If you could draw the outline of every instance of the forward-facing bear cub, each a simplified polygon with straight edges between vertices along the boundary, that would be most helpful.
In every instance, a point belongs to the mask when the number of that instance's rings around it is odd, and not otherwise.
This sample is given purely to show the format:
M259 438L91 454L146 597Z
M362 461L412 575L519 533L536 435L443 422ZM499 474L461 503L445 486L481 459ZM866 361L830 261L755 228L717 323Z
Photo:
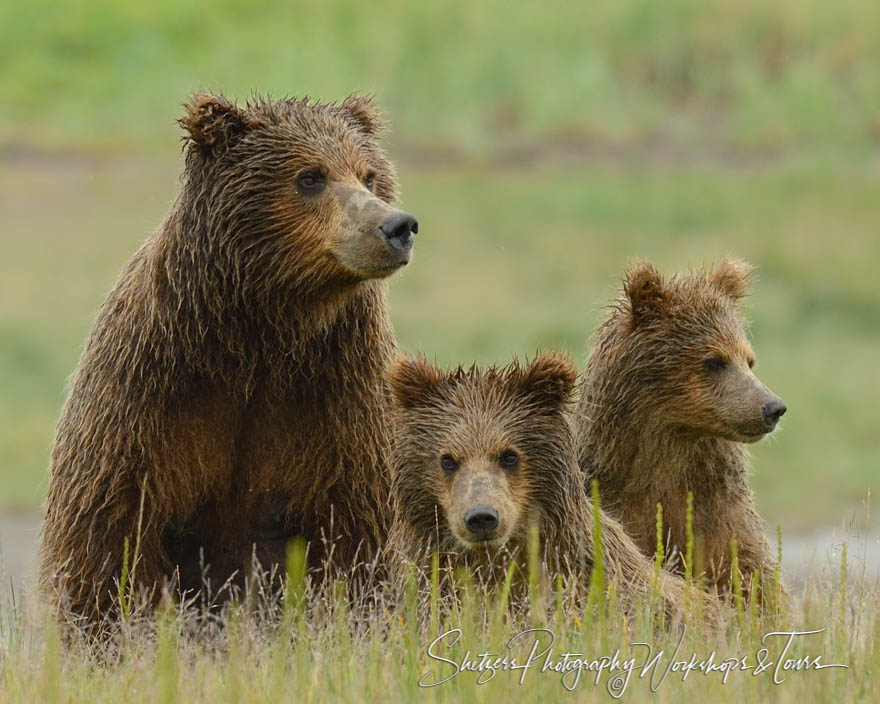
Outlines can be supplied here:
M692 271L665 281L652 265L642 262L631 265L625 276L623 295L597 333L583 376L582 394L574 418L579 463L588 478L598 479L605 508L618 518L645 554L654 555L656 548L656 505L662 504L668 567L681 571L686 547L686 496L693 491L693 528L695 536L694 576L705 570L708 585L724 592L730 587L731 541L737 540L739 567L747 587L756 572L766 587L772 580L776 563L755 508L753 494L748 479L748 456L743 443L753 443L774 430L786 409L784 402L759 381L752 370L755 361L739 303L747 293L750 265L738 260L724 259L712 271Z
M532 526L537 527L540 553L548 575L561 574L587 580L594 566L594 512L583 490L567 413L577 373L569 359L544 353L524 367L515 362L504 368L441 370L423 360L398 360L390 374L390 384L396 400L393 486L398 515L390 544L404 559L425 567L437 551L448 566L467 566L490 586L497 582L513 558L525 559ZM604 571L626 605L652 592L653 566L614 519L600 515ZM661 571L659 588L667 613L676 620L683 614L684 582ZM704 599L704 607L711 612L715 600Z

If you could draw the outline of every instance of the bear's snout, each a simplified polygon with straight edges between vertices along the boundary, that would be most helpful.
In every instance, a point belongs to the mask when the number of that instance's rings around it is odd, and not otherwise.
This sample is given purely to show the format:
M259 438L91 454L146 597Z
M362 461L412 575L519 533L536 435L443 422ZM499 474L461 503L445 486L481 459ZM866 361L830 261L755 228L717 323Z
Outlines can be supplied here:
M496 530L499 524L499 515L497 510L490 506L486 505L469 508L465 513L464 518L464 522L469 532L480 539L485 539Z
M787 411L787 407L781 399L777 398L765 404L762 408L762 413L767 431L770 432L775 428L780 418Z
M404 255L408 255L413 245L413 237L418 231L418 223L415 217L403 211L394 211L380 224L378 229L388 242L391 247Z

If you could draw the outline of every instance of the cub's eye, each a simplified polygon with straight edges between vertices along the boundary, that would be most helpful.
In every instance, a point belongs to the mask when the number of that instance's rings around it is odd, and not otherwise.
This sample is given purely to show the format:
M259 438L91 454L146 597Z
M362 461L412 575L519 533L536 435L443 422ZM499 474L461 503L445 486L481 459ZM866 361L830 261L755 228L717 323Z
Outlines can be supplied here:
M375 172L371 172L364 178L364 184L367 189L372 192L374 189L376 176Z
M724 370L728 364L727 360L720 356L716 356L706 359L703 363L704 368L707 372L714 373L718 373Z
M458 469L458 464L452 455L448 454L445 454L441 456L440 462L442 469L448 472L453 472Z
M753 369L756 363L756 361L754 358L750 358L748 361L748 367L751 369Z
M519 463L519 456L514 450L505 450L499 457L499 465L505 469L515 469Z
M325 182L323 174L318 170L311 169L301 172L297 177L297 186L302 192L314 193L318 191L323 187Z

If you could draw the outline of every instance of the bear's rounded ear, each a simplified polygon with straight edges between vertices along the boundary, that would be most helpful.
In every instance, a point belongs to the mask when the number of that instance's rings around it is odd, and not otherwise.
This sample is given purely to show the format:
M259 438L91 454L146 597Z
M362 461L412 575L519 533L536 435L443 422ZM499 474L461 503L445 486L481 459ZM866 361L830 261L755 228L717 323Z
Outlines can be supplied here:
M667 301L662 277L656 268L648 262L639 260L633 263L627 268L624 278L624 293L627 298L634 325L663 312Z
M554 353L540 353L528 365L518 372L516 382L520 391L532 400L537 407L555 410L571 401L571 396L577 380L577 372L573 361L567 356Z
M744 260L729 257L721 260L713 270L710 277L712 281L721 292L736 301L748 295L750 283L749 279L754 267Z
M394 363L388 373L388 380L393 395L398 405L403 408L412 408L424 406L429 398L437 394L442 382L443 376L440 370L423 358L412 359L403 357Z
M351 94L341 103L340 107L345 116L368 136L373 136L383 131L385 127L382 111L373 102L372 95Z
M207 93L196 93L191 95L185 106L185 115L178 122L187 132L187 139L205 156L218 154L225 150L240 136L246 132L248 124L244 111L227 98Z

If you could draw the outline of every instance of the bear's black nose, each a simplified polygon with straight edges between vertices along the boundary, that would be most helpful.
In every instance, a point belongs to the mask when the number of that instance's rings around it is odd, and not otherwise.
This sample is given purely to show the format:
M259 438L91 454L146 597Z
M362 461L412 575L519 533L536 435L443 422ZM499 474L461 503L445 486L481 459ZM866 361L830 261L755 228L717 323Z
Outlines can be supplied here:
M787 407L781 399L776 399L762 406L762 412L768 432L774 429L780 418L787 411Z
M385 236L391 246L403 252L408 252L412 247L412 236L418 232L418 223L415 217L403 211L396 211L388 216L379 227L380 232Z
M466 512L464 517L465 523L469 531L475 535L483 537L497 528L499 523L498 512L493 508L489 506L480 506L470 509Z

